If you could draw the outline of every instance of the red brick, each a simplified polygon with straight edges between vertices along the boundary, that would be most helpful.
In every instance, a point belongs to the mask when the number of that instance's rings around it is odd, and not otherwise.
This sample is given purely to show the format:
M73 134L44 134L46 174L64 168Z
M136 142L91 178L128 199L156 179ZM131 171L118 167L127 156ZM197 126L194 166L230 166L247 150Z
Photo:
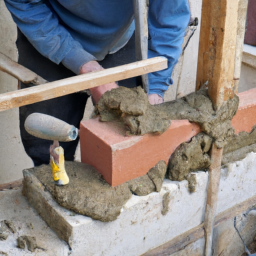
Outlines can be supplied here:
M107 182L113 186L117 186L127 181L146 174L158 161L163 160L167 163L170 156L181 143L188 141L194 136L200 132L199 125L190 123L186 120L173 120L169 129L164 133L160 135L155 135L149 134L142 136L136 136L126 137L124 129L118 123L112 122L99 122L97 118L85 121L81 121L80 128L81 158L82 162L94 166L103 176ZM240 102L238 111L232 121L232 124L237 134L242 131L250 132L256 123L256 89L253 89L239 94Z
M256 88L238 94L240 101L238 110L232 121L232 124L235 129L235 132L238 133L243 131L248 132L250 132L255 124L256 124Z
M149 134L142 136L134 136L128 137L124 136L125 132L121 126L114 122L107 123L98 121L98 119L90 119L92 120L82 121L80 127L81 158L82 162L94 166L103 176L106 181L113 186L119 185L127 181L146 174L149 170L151 168L156 165L158 161L163 160L167 163L170 156L176 148L179 145L183 142L188 141L200 131L200 129L198 125L190 123L186 120L181 120L173 121L169 129L164 133L160 135L155 135Z

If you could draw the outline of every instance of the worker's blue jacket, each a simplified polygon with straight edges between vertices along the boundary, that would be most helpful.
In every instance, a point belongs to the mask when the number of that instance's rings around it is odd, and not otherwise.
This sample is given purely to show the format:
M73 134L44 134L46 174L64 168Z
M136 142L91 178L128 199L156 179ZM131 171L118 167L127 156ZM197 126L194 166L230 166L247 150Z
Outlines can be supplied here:
M133 31L133 0L5 0L6 5L11 13L14 20L19 28L32 44L41 54L57 64L61 62L69 69L78 74L81 66L85 63L92 60L102 60L110 52L123 46L130 37ZM149 0L149 44L148 57L163 56L168 57L168 69L150 74L149 75L149 94L156 93L163 96L164 91L168 90L168 85L172 84L171 75L174 67L181 53L181 47L185 30L189 22L190 14L188 0Z

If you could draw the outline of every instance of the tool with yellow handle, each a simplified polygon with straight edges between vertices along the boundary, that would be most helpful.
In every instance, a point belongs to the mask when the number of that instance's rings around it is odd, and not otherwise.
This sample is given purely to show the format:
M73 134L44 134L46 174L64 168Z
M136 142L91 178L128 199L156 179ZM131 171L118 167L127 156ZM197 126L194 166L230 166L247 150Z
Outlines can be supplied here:
M25 124L25 128L28 133L36 137L43 139L52 140L55 142L51 145L50 150L50 164L52 169L52 173L55 184L60 186L69 184L69 179L65 169L64 149L60 146L58 141L65 142L73 141L77 138L78 134L78 130L75 126L70 125L63 121L51 116L39 113L33 113L26 118Z

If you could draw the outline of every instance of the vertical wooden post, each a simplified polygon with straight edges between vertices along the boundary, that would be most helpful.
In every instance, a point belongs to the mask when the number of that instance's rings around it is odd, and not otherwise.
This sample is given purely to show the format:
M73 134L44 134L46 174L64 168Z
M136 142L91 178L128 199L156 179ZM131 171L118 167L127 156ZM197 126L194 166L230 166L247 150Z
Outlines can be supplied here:
M134 9L135 23L135 33L136 53L136 57L137 61L144 60L148 59L148 0L133 0ZM146 92L148 92L149 88L148 81L148 75L147 74L143 75L142 74L142 79L143 87Z
M233 97L235 92L234 83L234 76L235 64L236 50L238 19L238 12L239 0L203 0L201 29L199 49L199 57L197 79L197 89L207 81L208 81L209 95L211 98L216 109L220 107L224 102Z
M226 101L232 98L237 91L238 83L240 76L240 64L235 63L241 61L242 45L243 40L240 38L244 36L245 26L245 12L244 10L247 0L203 0L200 40L198 61L197 82L197 90L208 81L208 93L216 110L220 108ZM207 201L204 224L206 241L205 246L205 256L212 256L212 243L213 225L215 218L217 206L221 167L222 153L224 149L218 149L214 143L211 154L212 164L209 169L209 179ZM239 19L239 15L243 16Z

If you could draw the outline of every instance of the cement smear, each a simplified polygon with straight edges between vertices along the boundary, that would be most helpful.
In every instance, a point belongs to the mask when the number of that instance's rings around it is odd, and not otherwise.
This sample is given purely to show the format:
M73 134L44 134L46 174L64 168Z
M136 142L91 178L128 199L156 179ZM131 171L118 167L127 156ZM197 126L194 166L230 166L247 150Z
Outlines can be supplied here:
M167 130L170 125L171 120L175 120L188 119L189 121L198 123L204 132L214 139L214 141L219 148L223 147L226 143L226 139L234 134L234 130L231 124L231 121L237 110L239 102L239 98L235 95L234 98L226 102L221 108L216 111L214 109L212 103L207 94L207 90L202 90L188 95L175 101L168 102L158 105L153 106L149 104L148 99L142 88L138 87L132 89L120 87L104 94L96 107L96 112L100 117L100 121L109 121L115 119L122 120L127 130L128 134L142 135L148 133L162 133Z
M34 252L36 248L38 248L37 246L36 239L35 237L27 236L20 236L19 238L18 236L17 243L17 247L21 249L25 249L27 245L27 249L31 252Z
M8 228L4 222L5 221L1 221L0 224L0 241L3 241L7 239L10 233L8 229Z
M149 171L150 177L148 174L125 183L116 187L111 187L93 167L82 163L72 162L66 162L66 170L71 182L65 186L56 186L53 181L51 169L49 165L44 165L30 169L30 172L35 175L52 195L55 200L62 206L77 213L88 216L94 219L106 222L115 220L119 215L123 206L133 194L133 193L139 196L146 195L155 191L159 191L166 173L166 165L164 161L161 161Z
M234 135L229 138L227 142L227 144L224 148L222 163L222 164L226 164L232 162L240 160L246 157L247 154L251 152L256 152L256 127L254 127L252 131L250 133L244 132L239 133L238 135Z
M192 138L191 142L186 143L182 143L174 152L171 156L168 167L168 174L169 179L179 181L186 180L191 171L194 171L200 169L205 169L209 167L211 163L211 159L208 153L211 148L212 142L212 138L204 133L201 133ZM194 181L191 181L191 184L194 183Z
M171 199L170 192L166 192L163 197L163 199L162 203L163 207L162 212L161 210L162 215L166 215L168 213L169 209L169 204Z
M194 180L193 175L191 171L208 169L207 168L211 165L209 151L211 147L212 141L211 137L205 134L201 133L192 138L191 142L186 143L182 143L175 151L172 155L169 162L168 169L168 176L171 180L175 180L180 181L185 179L189 180L188 181L189 192L194 192L196 187L196 180ZM241 160L246 157L247 154L251 152L256 152L256 129L255 127L250 133L242 132L237 135L233 135L228 138L227 143L224 148L224 152L222 160L222 164L226 164L232 162Z
M192 193L196 191L196 187L197 183L196 175L195 173L191 173L187 175L188 185L189 192Z

